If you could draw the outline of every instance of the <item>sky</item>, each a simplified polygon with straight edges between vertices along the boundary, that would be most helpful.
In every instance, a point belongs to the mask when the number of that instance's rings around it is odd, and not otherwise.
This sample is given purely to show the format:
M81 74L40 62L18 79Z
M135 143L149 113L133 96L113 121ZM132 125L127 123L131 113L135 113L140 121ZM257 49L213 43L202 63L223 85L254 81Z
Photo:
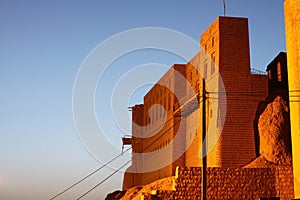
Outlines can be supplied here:
M223 15L223 6L221 0L195 0L179 1L163 0L143 1L131 0L119 1L115 0L107 1L34 1L0 0L0 114L0 199L23 200L48 199L100 166L121 152L121 138L124 133L114 123L110 104L112 91L117 81L128 71L139 65L150 63L161 63L169 67L176 63L184 63L183 59L170 53L157 50L146 50L134 52L124 55L112 63L99 83L95 95L95 114L99 122L103 124L103 129L107 138L102 140L112 143L114 148L108 149L99 144L98 150L105 155L97 160L78 132L74 121L72 99L74 85L81 65L95 47L110 37L121 32L136 28L149 27L159 27L171 29L187 35L199 43L199 37L217 17ZM269 62L281 51L285 51L285 41L283 7L283 0L252 0L226 0L226 12L228 16L249 17L249 29L251 61L251 67L264 71ZM130 155L126 154L112 165L104 169L77 187L57 199L75 199L112 173L118 167L130 159ZM123 169L84 198L86 199L104 199L106 194L122 187L123 175ZM142 102L144 94L152 85L147 85L135 91L128 101L128 107ZM166 71L157 74L157 80ZM127 120L130 127L130 111ZM113 48L107 50L114 52Z

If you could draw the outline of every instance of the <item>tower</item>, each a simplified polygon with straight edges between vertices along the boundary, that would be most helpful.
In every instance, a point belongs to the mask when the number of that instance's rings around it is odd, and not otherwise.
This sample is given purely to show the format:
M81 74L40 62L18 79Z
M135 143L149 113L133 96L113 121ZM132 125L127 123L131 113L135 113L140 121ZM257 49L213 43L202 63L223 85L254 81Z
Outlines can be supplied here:
M294 182L294 192L295 198L300 198L300 81L299 77L300 73L300 16L300 0L285 0L284 5L285 22L286 38L287 57L288 75L289 80L288 81L289 86L290 106L291 131L292 147L293 162Z
M258 103L266 98L267 92L267 77L263 75L250 74L250 57L248 27L248 19L244 18L228 17L219 17L203 34L200 40L201 46L205 51L201 52L200 63L202 70L202 74L205 76L208 86L210 81L214 82L218 82L219 86L214 86L214 91L207 92L220 92L221 80L215 80L213 65L219 70L225 88L227 101L226 110L226 120L220 123L220 119L215 122L211 121L211 126L220 126L220 124L224 124L220 137L214 148L208 155L208 166L215 167L240 167L245 165L252 161L256 156L256 151L253 124L255 114ZM214 115L220 115L224 110L221 100L217 100L218 108L212 108L206 113ZM218 99L223 98L220 93L214 93L211 99ZM208 129L208 141L210 144L210 133ZM255 93L261 94L255 96L250 94ZM207 116L209 121L210 116Z

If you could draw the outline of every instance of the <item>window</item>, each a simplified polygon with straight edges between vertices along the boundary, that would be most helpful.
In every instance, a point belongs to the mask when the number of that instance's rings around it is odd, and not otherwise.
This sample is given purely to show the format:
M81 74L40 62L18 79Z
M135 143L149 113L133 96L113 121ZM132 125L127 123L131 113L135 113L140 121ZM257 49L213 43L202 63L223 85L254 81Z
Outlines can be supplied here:
M272 71L270 70L268 70L268 77L271 81L272 77Z
M168 110L172 109L171 108L171 94L169 92L168 99Z
M281 69L281 65L279 61L277 64L277 79L278 81L282 81Z
M214 42L215 38L213 36L212 38L212 48L214 45L215 40Z
M204 67L203 78L206 79L207 77L207 72L208 64L206 59L204 63Z
M211 57L211 74L214 74L215 72L215 54L213 53Z

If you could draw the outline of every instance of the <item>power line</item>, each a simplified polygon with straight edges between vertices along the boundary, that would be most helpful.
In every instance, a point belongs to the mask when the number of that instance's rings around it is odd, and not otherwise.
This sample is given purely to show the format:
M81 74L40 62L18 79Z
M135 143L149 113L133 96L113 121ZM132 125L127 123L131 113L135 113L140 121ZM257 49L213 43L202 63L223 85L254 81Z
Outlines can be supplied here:
M118 155L106 163L89 174L67 188L50 199L51 200L55 199L56 198L66 192L74 187L88 178L99 171L103 168L107 166L107 165L111 163L121 156L123 155L121 154ZM160 138L161 136L160 137L153 141L149 146L144 149L143 148L143 152L145 150ZM174 119L172 118L171 118L164 123L164 124L157 128L157 129L163 126L170 121ZM169 131L170 128L174 128L173 127L172 125L168 130L163 133L164 135L165 133L165 132ZM124 151L126 152L133 148L131 147L126 150ZM103 182L102 180L101 183L99 185L101 184L108 179L108 177L106 180L105 178ZM143 141L142 140L135 144L136 145ZM109 178L113 175L117 172L114 172L113 174L109 176ZM128 162L132 161L132 159L129 161ZM88 194L90 192L89 190ZM128 164L127 162L126 164Z
M228 98L225 100L230 101L244 101L248 99L244 99L232 98ZM259 101L261 100L248 100L249 103L249 101L254 102L261 102L265 100L263 100ZM223 98L212 97L208 97L208 99L221 99Z
M119 168L113 172L113 173L108 176L103 180L97 184L92 188L86 192L77 199L78 200L85 196L92 191L98 187L111 177L118 172L129 163L134 159L131 159L128 161ZM178 120L177 122L175 122L173 126L170 127L166 130L157 138L147 146L145 147L147 148L143 148L141 152L144 152L146 150L153 144L163 136L179 122ZM142 141L142 140L137 143L133 145L136 145ZM133 147L129 148L130 149ZM171 119L173 119L172 117Z
M133 160L131 158L129 161L124 164L119 168L116 170L111 174L104 179L100 182L97 184L92 188L86 192L77 199L78 200L85 196L89 193L95 189L111 177L118 172L129 163Z
M118 158L123 155L123 153L128 151L133 148L131 147L129 148L122 153L118 155L106 163L89 174L84 177L67 188L65 189L61 192L52 197L50 200L52 200L56 198L69 190L73 188L77 185L85 180L102 169L102 168L106 167L106 166L114 161ZM156 129L160 128L170 121L174 119L172 118L171 118L164 123L165 124L159 125L161 126L156 128ZM136 145L143 141L142 140L135 144ZM155 142L157 141L156 139L153 143L149 144L151 145ZM106 178L103 182L106 180L107 180ZM167 132L169 130L168 128ZM110 178L112 176L111 174ZM129 161L130 162L132 159ZM116 173L115 171L114 174ZM160 138L159 136L158 140L159 138Z
M74 187L88 178L102 169L107 166L121 156L123 155L121 154L118 155L103 165L87 175L67 188L65 189L61 192L52 197L50 200L52 200L56 198L66 192ZM129 150L133 147L131 147L129 148L124 152L130 151Z
M74 187L88 178L99 171L103 168L107 166L118 158L123 155L123 153L128 151L133 148L131 147L129 148L109 161L89 174L84 177L70 186L54 196L49 200L52 200L56 198L66 192ZM156 129L160 128L170 121L174 119L172 118L171 118L164 123L165 124L159 125L161 126L156 128ZM134 145L136 145L140 143L141 142L143 141L139 141L139 142Z
M119 168L116 170L111 174L104 179L89 190L82 195L76 200L78 200L85 196L89 193L91 192L102 184L111 177L118 172L129 163L134 159L131 159L128 161ZM160 138L172 128L175 127L173 126L179 122L175 123L174 124L174 125L169 128L165 131L157 138L145 148L142 151L142 152L146 150L147 149ZM139 143L135 144L136 145Z
M252 94L250 95L256 94L265 95L268 93L266 92L230 92L226 91L222 92L214 92L216 91L210 92L208 90L207 94L227 94L225 95L230 94Z

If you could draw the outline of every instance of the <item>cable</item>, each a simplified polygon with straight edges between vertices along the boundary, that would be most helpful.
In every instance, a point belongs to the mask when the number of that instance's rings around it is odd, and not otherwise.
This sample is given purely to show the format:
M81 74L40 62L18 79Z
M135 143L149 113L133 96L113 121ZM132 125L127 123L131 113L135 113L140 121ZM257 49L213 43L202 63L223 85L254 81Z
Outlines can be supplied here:
M66 192L74 187L94 174L101 170L101 169L105 167L109 164L114 161L121 156L123 155L121 154L118 155L103 165L87 175L78 181L73 184L69 187L65 189L61 192L52 197L50 200L52 200L56 198ZM124 152L130 151L129 150L133 147L131 147L129 148Z
M56 198L66 192L74 187L88 178L99 171L103 168L107 166L109 164L114 161L118 158L123 155L123 153L124 153L130 150L131 149L133 148L131 147L130 147L122 153L120 154L115 157L100 167L95 170L78 181L73 184L69 187L65 189L61 192L52 197L50 200L52 200ZM172 118L171 118L164 123L165 124L160 125L160 127L157 127L156 130L160 128L170 121L174 119ZM136 143L137 144L138 144L143 141L138 141L140 142Z
M123 155L122 153L118 155L103 165L92 172L81 179L75 183L73 184L69 187L65 189L61 192L52 197L50 200L52 200L56 198L66 192L74 187L88 178L99 171L103 168L107 166L109 164L114 161L118 158ZM172 118L171 118L164 123L164 124L159 127L155 128L157 129L163 126L170 121L174 119ZM131 147L129 148L123 152L123 153L128 151L133 148ZM143 141L142 140L135 144L136 145ZM129 163L131 161L130 159Z
M241 91L241 93L237 92L206 92L210 95L219 95L234 96L232 95L239 96L254 96L252 97L259 96L264 96L268 95L268 94L264 92L258 93L260 92L246 92L242 93Z
M228 98L225 100L230 101L244 101L247 99L240 99ZM248 100L249 103L249 101L254 102L262 102L263 100L262 101L258 100ZM208 99L221 99L223 98L218 98L208 97Z
M118 172L129 163L134 159L131 159L128 161L119 168L116 170L111 174L104 179L89 190L82 195L76 200L78 200L85 196L92 191L98 187L111 177ZM172 128L175 127L173 126L179 122L175 122L174 125L169 128L165 131L157 138L152 142L145 148L140 152L142 152L147 149L154 143L159 139Z
M103 168L107 166L109 164L114 161L118 158L124 154L120 154L118 155L106 163L89 174L75 183L73 184L69 187L65 189L61 192L52 197L50 200L52 200L56 198L66 192L74 187L88 178L99 171ZM161 127L173 119L174 118L169 118L171 119L167 120L164 124L157 128L155 129L157 129ZM131 147L129 148L123 152L123 153L128 151L133 148ZM151 145L158 140L156 139L153 143L149 144ZM134 145L136 145L140 143L141 142L143 141L139 141L139 142ZM167 132L169 130L168 128ZM130 159L129 163L131 161Z
M129 163L133 160L131 158L129 161L124 164L119 168L116 170L111 174L103 180L97 184L92 188L86 192L78 198L76 199L79 200L83 197L87 195L89 193L95 189L111 177L118 172Z
M160 125L159 127L155 127L154 131L153 129L152 132L158 130L159 129L160 131L162 127L166 125L166 124L172 120L173 120L173 118L169 118L171 119L168 119L165 123ZM192 97L185 101L186 102L191 102L189 101L193 100L198 97L201 98L202 98L202 96L196 95ZM175 115L173 114L182 108L180 107L174 111L173 112L172 114ZM159 119L163 116L161 115L157 116L159 117ZM147 126L149 124L148 122ZM200 101L199 103L201 103Z

